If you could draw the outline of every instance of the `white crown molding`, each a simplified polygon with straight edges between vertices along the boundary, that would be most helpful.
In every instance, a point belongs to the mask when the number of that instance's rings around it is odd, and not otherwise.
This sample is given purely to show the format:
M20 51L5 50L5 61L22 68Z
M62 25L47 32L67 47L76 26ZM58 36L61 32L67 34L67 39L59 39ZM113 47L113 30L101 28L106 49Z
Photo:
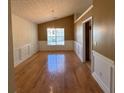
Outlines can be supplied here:
M82 14L79 18L76 18L78 19L73 22L76 23L86 14L93 8L93 5L92 5L83 13Z

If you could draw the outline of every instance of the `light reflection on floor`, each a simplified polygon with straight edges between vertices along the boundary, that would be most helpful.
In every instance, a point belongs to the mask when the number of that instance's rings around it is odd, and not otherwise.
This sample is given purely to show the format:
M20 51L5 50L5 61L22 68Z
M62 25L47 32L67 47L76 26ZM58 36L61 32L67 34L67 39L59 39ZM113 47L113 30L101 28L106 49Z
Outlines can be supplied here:
M63 54L52 54L48 55L48 71L51 73L63 73L65 69L65 58Z

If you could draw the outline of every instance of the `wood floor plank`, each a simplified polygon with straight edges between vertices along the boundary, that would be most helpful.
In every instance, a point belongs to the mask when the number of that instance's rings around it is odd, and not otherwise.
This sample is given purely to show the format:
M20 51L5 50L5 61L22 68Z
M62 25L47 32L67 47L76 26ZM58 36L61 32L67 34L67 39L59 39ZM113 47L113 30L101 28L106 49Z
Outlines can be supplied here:
M16 67L15 70L15 74L16 92L19 93L103 93L103 92L91 75L90 71L86 64L81 63L79 59L75 54L74 52L39 52L33 56L32 57Z

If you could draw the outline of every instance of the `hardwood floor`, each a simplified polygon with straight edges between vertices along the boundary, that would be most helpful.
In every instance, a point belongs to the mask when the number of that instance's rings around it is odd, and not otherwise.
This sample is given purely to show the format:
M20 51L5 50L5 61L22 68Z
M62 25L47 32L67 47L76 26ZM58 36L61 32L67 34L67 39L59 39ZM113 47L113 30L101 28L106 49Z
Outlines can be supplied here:
M32 56L32 57L16 67L15 70L15 74L16 92L19 93L103 93L102 91L96 82L92 77L88 68L86 64L82 64L75 54L74 52L38 52L38 53Z

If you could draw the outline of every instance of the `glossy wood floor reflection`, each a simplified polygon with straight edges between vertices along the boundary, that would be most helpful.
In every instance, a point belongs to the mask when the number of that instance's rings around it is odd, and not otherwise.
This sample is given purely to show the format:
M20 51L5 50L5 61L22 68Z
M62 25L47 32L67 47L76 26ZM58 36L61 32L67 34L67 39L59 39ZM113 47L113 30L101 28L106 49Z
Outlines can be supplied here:
M15 73L16 91L18 93L103 93L102 91L96 82L92 77L88 68L86 64L82 64L74 52L38 52L38 53L34 55L29 59L16 67L15 69Z

